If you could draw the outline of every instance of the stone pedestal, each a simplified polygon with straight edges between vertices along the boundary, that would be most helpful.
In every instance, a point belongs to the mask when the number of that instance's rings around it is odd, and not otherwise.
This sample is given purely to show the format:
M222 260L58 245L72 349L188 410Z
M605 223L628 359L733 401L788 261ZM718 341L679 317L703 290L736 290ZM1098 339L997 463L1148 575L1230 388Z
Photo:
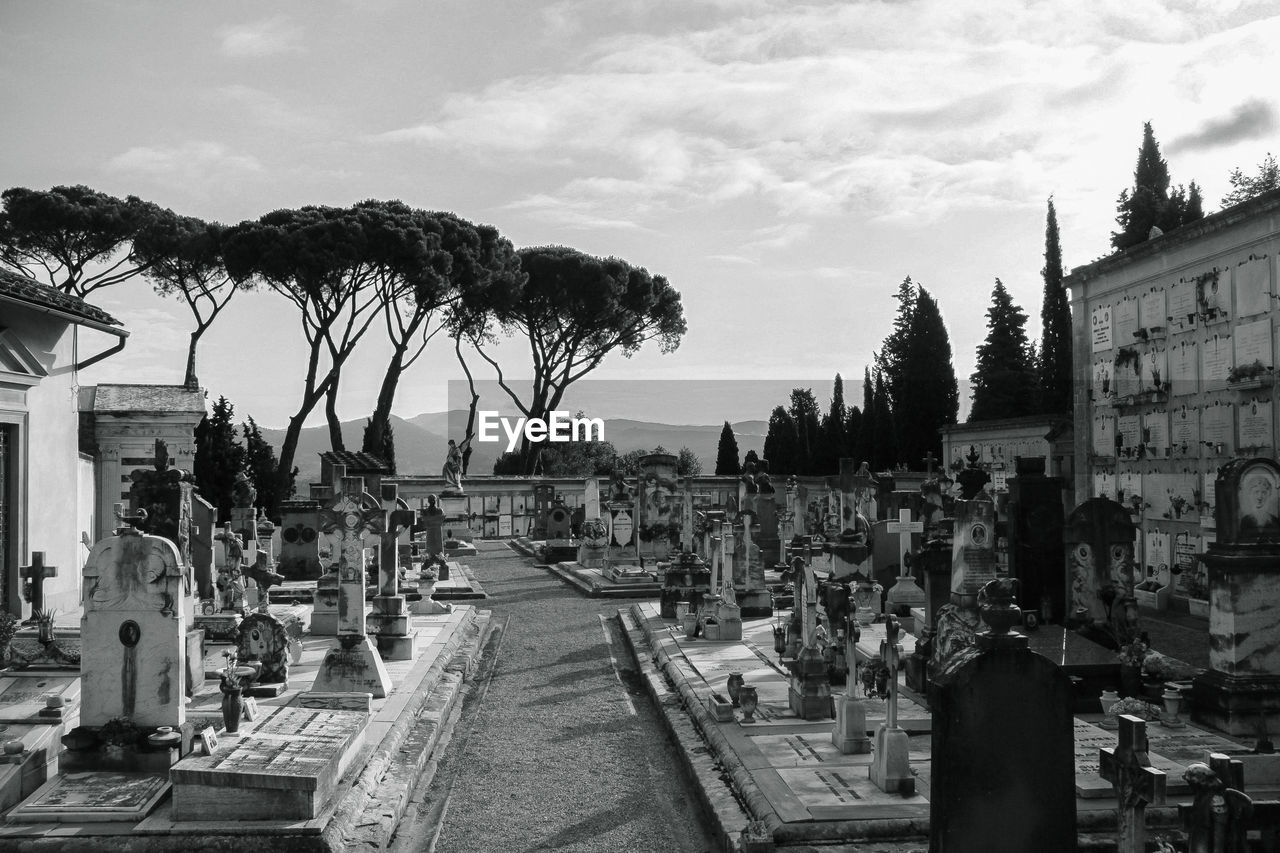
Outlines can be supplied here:
M338 611L339 589L338 575L335 571L322 576L317 583L313 611L311 616L310 633L314 636L336 636L338 632Z
M831 719L834 715L834 709L826 663L816 647L811 646L801 650L798 656L793 663L788 692L789 707L798 716L806 720Z
M835 698L836 721L832 731L832 743L842 754L865 754L871 752L871 739L867 734L865 706L862 700L847 693Z
M908 756L909 748L909 736L901 727L882 724L876 731L873 753L874 758L868 772L869 778L881 791L909 796L915 792L915 777L910 773Z
M328 651L320 666L311 690L315 692L348 693L370 693L376 699L385 698L391 691L391 680L381 657L367 635L344 635L339 637L339 644Z
M372 602L373 611L368 617L368 628L371 635L375 636L378 652L384 660L409 660L416 657L418 651L417 632L411 630L409 613L404 595L386 596L375 596Z
M1273 739L1280 734L1280 615L1273 603L1280 599L1280 548L1260 548L1260 553L1233 553L1212 548L1200 557L1208 569L1210 588L1209 634L1210 670L1193 681L1192 717L1195 722L1209 725L1233 735L1256 739L1264 728Z

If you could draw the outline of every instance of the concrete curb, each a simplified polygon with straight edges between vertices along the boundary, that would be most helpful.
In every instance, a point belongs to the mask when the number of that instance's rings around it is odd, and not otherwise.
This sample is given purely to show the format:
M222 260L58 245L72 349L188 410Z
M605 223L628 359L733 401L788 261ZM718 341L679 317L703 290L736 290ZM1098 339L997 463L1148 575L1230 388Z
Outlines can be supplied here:
M321 833L328 851L384 850L401 820L424 765L440 735L440 723L448 718L459 695L462 682L472 674L489 626L489 611L472 611L474 617L455 631L444 648L414 685L405 684L412 698L374 751L349 792L339 801L332 818Z
M686 771L693 781L702 806L713 822L712 831L722 853L738 853L738 835L751 819L724 778L721 766L707 746L700 732L683 708L684 699L669 687L666 677L659 671L648 635L639 624L630 608L620 608L618 614L621 630L650 697L660 712L669 733L676 743Z

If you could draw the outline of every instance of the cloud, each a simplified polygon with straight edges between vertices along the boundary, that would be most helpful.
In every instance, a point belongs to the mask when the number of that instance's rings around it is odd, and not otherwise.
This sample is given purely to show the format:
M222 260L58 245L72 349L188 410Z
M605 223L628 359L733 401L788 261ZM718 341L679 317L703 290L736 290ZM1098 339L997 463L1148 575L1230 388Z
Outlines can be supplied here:
M1196 131L1179 137L1171 143L1170 149L1191 150L1211 148L1229 145L1240 141L1263 137L1275 130L1277 126L1277 111L1275 105L1255 97L1240 104L1227 115L1209 119Z
M249 24L224 27L218 31L221 52L227 57L260 57L302 51L302 30L280 15Z
M264 166L253 156L234 153L220 143L208 141L191 141L178 146L136 146L110 159L106 165L107 171L150 180L166 185L209 190L216 187L225 190L227 186L264 173Z

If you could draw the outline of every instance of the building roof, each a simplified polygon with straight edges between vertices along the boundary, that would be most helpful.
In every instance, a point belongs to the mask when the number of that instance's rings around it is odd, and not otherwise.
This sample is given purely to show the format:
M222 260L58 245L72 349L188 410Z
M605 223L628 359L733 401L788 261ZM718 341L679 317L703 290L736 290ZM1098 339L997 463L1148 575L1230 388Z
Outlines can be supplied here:
M205 411L205 400L203 391L178 385L99 384L94 395L93 411L97 413L120 412L157 412L188 413Z
M331 465L344 465L348 474L356 475L362 472L373 473L390 473L390 468L381 458L362 451L343 451L325 451L320 454L322 462Z
M1270 191L1207 216L1202 219L1082 266L1074 268L1064 282L1067 286L1080 283L1123 267L1130 263L1168 250L1174 247L1263 214L1276 214L1280 209L1280 189Z
M67 294L35 280L4 269L0 269L0 300L10 301L39 308L53 309L74 318L110 326L123 326L120 322L101 309L87 303L78 297Z

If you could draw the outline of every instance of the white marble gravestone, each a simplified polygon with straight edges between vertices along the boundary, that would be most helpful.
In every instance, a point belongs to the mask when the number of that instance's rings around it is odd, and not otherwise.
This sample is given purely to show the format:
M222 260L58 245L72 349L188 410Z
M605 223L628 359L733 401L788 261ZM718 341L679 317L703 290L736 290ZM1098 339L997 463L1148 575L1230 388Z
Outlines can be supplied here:
M81 666L82 680L80 724L87 727L101 726L114 717L125 716L141 727L180 726L185 722L187 605L184 568L176 547L167 539L126 528L94 545L84 566Z
M363 477L343 477L340 491L321 513L321 525L330 536L337 553L338 588L337 644L328 651L320 666L312 690L320 692L370 692L377 698L386 698L391 688L390 679L382 659L367 636L365 589L365 536L377 536L385 527L385 513L378 500L364 491Z

